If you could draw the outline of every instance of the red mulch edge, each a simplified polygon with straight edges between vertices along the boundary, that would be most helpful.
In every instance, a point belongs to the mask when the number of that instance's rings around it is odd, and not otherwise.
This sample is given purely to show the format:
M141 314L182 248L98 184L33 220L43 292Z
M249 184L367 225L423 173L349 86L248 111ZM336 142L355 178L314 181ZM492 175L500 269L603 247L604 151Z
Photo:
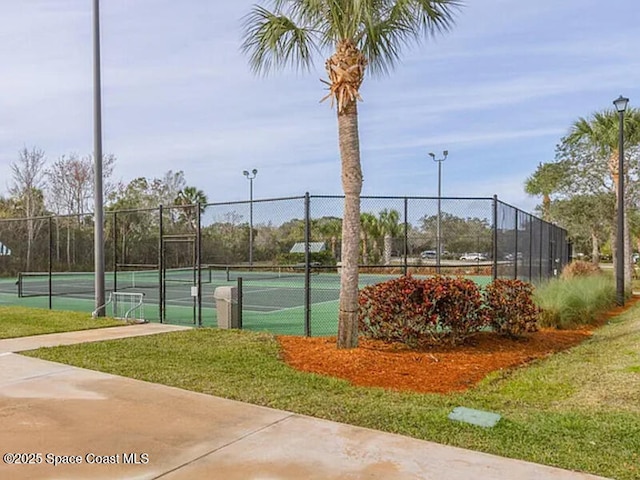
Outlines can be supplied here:
M577 345L592 335L592 331L612 317L618 315L639 301L640 297L634 297L623 307L617 307L601 317L596 324L573 330L544 329L517 340L507 339L491 333L478 333L467 344L455 347L445 346L419 350L412 350L401 344L391 344L361 337L357 348L337 350L335 337L307 337L278 336L285 362L297 370L342 378L356 385L428 393L444 393L467 390L493 371L514 368Z

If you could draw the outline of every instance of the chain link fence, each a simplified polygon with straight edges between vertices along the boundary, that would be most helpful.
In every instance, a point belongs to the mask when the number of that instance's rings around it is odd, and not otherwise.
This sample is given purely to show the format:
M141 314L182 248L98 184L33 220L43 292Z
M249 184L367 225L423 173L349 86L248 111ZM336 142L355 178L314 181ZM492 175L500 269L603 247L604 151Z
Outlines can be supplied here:
M105 216L105 285L107 292L127 290L144 293L147 318L153 321L213 326L218 324L214 293L219 286L240 286L241 321L243 328L295 335L325 335L336 334L339 298L343 197L339 196L307 196L199 205L163 206L151 209L108 211ZM483 286L495 278L517 278L537 284L558 274L569 260L570 250L565 230L493 198L365 197L361 197L360 287L406 274L426 276L439 274L470 277ZM0 298L4 304L15 303L54 309L94 310L93 250L93 215L79 215L0 220Z

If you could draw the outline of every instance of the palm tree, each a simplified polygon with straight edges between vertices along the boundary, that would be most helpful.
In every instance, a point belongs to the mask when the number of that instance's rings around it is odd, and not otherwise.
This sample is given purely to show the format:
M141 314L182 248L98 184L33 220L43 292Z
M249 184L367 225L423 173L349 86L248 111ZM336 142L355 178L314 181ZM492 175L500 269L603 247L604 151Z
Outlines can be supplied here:
M589 145L600 155L607 158L609 171L613 181L613 192L617 192L618 187L619 175L625 172L619 172L618 166L619 156L619 113L613 110L606 110L593 114L590 119L581 118L574 123L567 138L568 142L576 144L584 141ZM624 131L625 147L632 147L640 145L640 109L629 108L624 115ZM612 237L612 246L618 244L615 240L619 234L624 234L624 270L625 284L631 286L633 272L631 262L631 243L627 215L624 215L624 223L623 232L618 232L614 229ZM615 269L616 256L614 251L613 259ZM616 195L616 212L619 207Z
M450 29L453 24L453 14L463 3L457 0L271 0L272 11L256 4L245 18L242 50L249 55L251 68L256 72L266 72L288 66L309 69L315 53L334 52L324 63L329 77L327 97L336 101L342 184L345 197L343 218L341 283L339 307L338 348L351 348L358 344L358 254L360 222L360 195L362 186L357 103L360 98L359 91L367 68L374 74L387 73L399 60L402 46Z
M379 221L383 235L384 234L384 265L390 265L391 261L393 242L393 238L398 237L401 231L401 227L399 222L400 216L399 212L393 209L389 210L385 209L379 213Z
M360 217L361 221L360 234L362 242L362 264L369 264L369 254L370 250L369 246L370 240L375 240L379 233L379 227L378 220L374 214L364 212L366 213L361 213Z
M180 215L185 222L194 230L197 228L196 221L196 210L195 205L200 203L200 213L203 213L206 207L208 200L206 195L203 191L192 186L188 186L179 191L173 203L178 206L186 206L182 210Z
M525 180L525 192L530 195L539 196L543 196L542 211L542 218L547 222L551 221L550 209L551 205L551 195L557 192L565 176L566 169L564 164L560 162L554 163L540 163L534 173Z
M342 229L342 221L340 218L332 217L325 217L318 219L317 224L318 232L323 240L330 245L330 249L333 259L337 261L338 257L337 242L340 237Z

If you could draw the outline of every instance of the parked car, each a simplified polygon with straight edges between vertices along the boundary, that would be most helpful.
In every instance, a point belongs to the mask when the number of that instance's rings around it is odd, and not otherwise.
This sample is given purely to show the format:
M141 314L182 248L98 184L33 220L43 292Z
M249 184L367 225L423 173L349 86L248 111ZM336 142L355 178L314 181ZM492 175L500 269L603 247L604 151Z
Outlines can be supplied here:
M514 254L512 253L508 253L504 256L505 260L511 261L514 260ZM522 252L517 252L516 258L518 259L516 260L521 260L523 259L523 255Z
M437 257L437 252L434 250L428 250L420 253L420 257L423 259L436 259Z
M462 255L459 259L465 261L478 261L487 260L488 258L485 254L481 253L474 252L470 253L466 253Z

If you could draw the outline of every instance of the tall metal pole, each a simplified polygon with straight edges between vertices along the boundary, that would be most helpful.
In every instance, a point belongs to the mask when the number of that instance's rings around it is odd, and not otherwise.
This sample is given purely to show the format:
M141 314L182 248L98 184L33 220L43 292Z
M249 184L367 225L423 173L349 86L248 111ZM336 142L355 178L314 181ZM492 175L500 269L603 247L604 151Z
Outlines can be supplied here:
M94 261L95 283L95 299L96 315L100 317L105 315L105 283L104 238L103 195L102 160L102 140L101 107L100 42L99 0L93 0L93 22L94 72L94 178L95 182L94 189Z
M250 228L249 233L249 265L252 266L253 264L253 181L258 173L257 169L253 169L250 174L247 170L243 171L243 175L249 180L250 184L250 219L249 223Z
M436 251L436 271L439 275L441 271L441 255L442 251L441 240L441 173L442 162L444 162L448 156L448 152L446 149L443 153L443 158L439 159L435 159L435 154L429 153L433 160L438 163L438 171L437 216L437 228Z
M249 242L250 246L249 251L249 264L253 266L253 178L250 178L250 219Z
M624 115L628 101L628 98L621 96L613 102L619 114L619 138L618 151L619 155L618 162L618 178L617 201L617 233L616 270L616 301L619 306L623 306L625 302L624 267L624 252L625 248L624 233L624 137Z

